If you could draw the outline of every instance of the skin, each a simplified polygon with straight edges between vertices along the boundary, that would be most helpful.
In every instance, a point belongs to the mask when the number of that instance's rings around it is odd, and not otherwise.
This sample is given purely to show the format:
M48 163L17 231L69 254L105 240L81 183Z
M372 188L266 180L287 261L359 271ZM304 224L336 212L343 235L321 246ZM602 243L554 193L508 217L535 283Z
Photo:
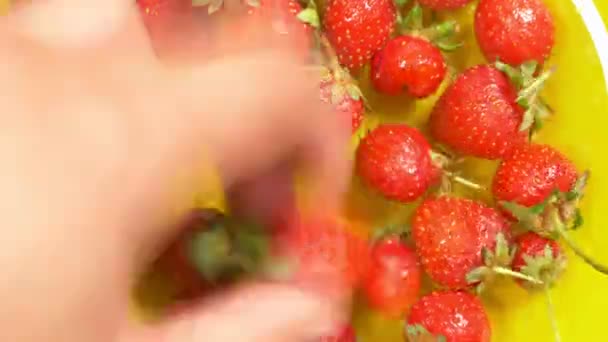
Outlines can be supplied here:
M73 0L52 0L20 8L0 22L3 122L0 126L1 210L3 220L0 258L3 280L0 284L1 341L161 341L295 341L315 337L333 329L332 322L341 316L340 306L326 298L322 292L292 286L260 283L244 285L179 316L149 326L129 319L129 293L137 276L176 232L166 227L172 205L188 196L188 192L174 189L192 188L193 174L203 155L219 166L225 184L230 186L246 176L269 169L296 150L317 157L313 172L328 204L336 203L350 166L340 158L349 133L349 122L342 122L318 101L318 86L294 65L288 52L269 48L268 38L255 48L219 59L207 59L178 51L164 51L162 64L154 55L132 3L120 0L85 2ZM228 51L208 48L212 56ZM270 74L290 75L294 77L266 77ZM265 153L242 153L245 149Z

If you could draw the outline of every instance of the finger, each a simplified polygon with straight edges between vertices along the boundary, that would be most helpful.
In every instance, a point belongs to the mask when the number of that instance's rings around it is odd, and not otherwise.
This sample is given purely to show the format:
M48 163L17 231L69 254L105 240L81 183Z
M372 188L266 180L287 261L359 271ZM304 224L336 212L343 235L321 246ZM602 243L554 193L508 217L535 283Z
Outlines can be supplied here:
M343 313L341 309L333 306L321 298L294 288L280 285L257 285L247 288L243 288L213 299L212 303L207 303L201 308L189 310L168 319L157 326L145 328L136 333L136 339L130 336L129 341L189 342L207 341L212 342L237 341L250 342L267 342L312 340L333 332L338 322L343 322Z

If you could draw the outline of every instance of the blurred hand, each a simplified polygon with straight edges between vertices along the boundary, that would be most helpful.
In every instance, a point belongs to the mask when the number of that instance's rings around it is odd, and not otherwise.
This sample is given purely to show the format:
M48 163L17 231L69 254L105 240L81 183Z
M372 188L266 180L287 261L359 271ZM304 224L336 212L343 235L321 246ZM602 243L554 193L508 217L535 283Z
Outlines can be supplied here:
M189 186L204 155L212 159L221 169L224 182L228 186L270 169L298 151L310 164L328 203L337 203L349 166L342 158L349 128L319 104L316 84L292 60L288 52L266 47L232 55L186 64L181 58L161 63L154 52L132 1L116 0L93 1L52 0L21 8L2 20L0 30L2 117L0 147L2 230L0 304L0 341L181 341L294 341L313 338L331 327L331 321L340 310L322 295L281 285L255 284L233 291L189 313L154 326L146 326L129 320L130 291L136 278L158 247L175 233L164 228L176 198L176 185ZM218 56L222 53L206 46L208 56Z

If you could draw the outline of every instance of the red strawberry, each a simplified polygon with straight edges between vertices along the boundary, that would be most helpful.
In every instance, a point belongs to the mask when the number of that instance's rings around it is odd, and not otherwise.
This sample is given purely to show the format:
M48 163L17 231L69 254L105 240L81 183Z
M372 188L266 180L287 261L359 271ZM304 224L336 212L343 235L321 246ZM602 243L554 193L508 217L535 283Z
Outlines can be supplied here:
M458 8L463 7L467 4L473 0L419 0L418 2L423 6L435 10L445 10L454 9Z
M561 248L555 240L548 239L532 232L528 232L518 237L515 243L517 247L514 257L512 265L513 270L530 276L543 282L545 286L552 286L557 280L566 267L566 260ZM521 285L528 286L536 285L518 280Z
M551 14L542 0L481 0L478 5L475 20L475 30L478 42L487 59L492 63L498 59L510 65L519 65L532 60L536 61L541 65L549 56L554 44L555 28Z
M389 316L402 317L417 299L421 289L421 271L414 250L403 243L398 236L392 236L381 240L374 245L371 254L371 261L368 272L363 285L368 302L371 307L384 313Z
M474 271L482 270L487 271L485 267L503 266L510 263L508 246L506 242L510 235L510 224L498 211L479 202L466 199L443 196L425 200L417 209L413 218L412 232L418 254L423 267L430 277L440 285L451 288L464 288L481 280L476 276L474 282L469 276ZM491 251L497 251L490 257Z
M342 81L338 79L330 73L328 71L322 79L320 86L320 98L322 102L333 104L338 115L343 116L350 119L351 122L352 132L355 132L360 126L364 118L365 108L360 92L352 82L346 80Z
M396 9L392 0L331 0L327 6L323 23L327 37L337 54L339 62L352 71L356 71L364 65L372 58L373 54L384 46L393 31L396 19Z
M379 192L389 199L405 202L411 202L422 196L432 184L439 179L439 169L432 163L430 146L424 136L415 128L401 124L384 124L371 131L362 141L358 148L356 166L358 174L367 185Z
M525 144L514 151L512 155L502 161L496 173L493 183L492 192L496 200L512 202L528 207L540 204L548 198L555 189L566 193L571 190L578 178L578 173L574 164L558 151L548 145L530 144Z
M181 224L182 230L180 234L173 244L160 257L157 261L160 270L166 273L177 289L177 297L185 299L190 299L199 296L204 290L210 286L204 279L192 262L190 256L190 244L193 236L198 233L207 231L212 223L220 220L223 216L220 212L212 209L193 209Z
M371 79L376 90L391 95L398 95L405 91L414 97L423 98L433 94L439 87L446 75L447 67L444 59L439 49L428 40L424 38L408 35L402 35L390 40L385 47L374 55L371 67Z
M290 216L286 227L277 230L281 232L277 236L278 253L297 260L298 270L295 277L295 282L323 279L324 283L316 285L329 289L339 291L338 295L346 294L359 285L362 278L367 270L368 260L368 248L365 240L350 230L348 224L328 215L321 214L315 215L302 212Z
M517 90L510 82L506 75L492 66L483 65L468 69L456 79L454 83L445 91L433 110L430 120L431 131L434 137L440 142L460 153L488 159L497 159L505 157L516 147L525 143L529 133L520 129L524 115L524 110L516 101L518 95Z
M447 342L489 342L491 338L491 329L489 320L481 301L475 296L469 293L461 291L447 291L443 292L435 292L423 297L412 307L407 321L406 334L410 341L437 341L441 338ZM434 337L436 339L424 339Z
M353 328L350 324L347 324L339 330L338 334L331 336L326 336L321 338L319 342L356 342L356 337L355 332Z

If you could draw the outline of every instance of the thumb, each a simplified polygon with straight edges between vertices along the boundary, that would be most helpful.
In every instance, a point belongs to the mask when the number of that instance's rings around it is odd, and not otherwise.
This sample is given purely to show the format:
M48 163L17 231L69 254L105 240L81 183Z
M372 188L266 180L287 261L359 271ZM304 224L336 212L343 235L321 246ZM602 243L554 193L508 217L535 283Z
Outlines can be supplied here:
M178 314L153 327L148 326L137 332L135 338L131 335L124 342L146 342L150 341L167 342L196 342L200 341L213 342L238 341L247 342L268 342L314 340L334 332L337 322L342 322L340 310L321 298L292 287L265 284L267 285L255 285L213 298L211 302L202 307Z

